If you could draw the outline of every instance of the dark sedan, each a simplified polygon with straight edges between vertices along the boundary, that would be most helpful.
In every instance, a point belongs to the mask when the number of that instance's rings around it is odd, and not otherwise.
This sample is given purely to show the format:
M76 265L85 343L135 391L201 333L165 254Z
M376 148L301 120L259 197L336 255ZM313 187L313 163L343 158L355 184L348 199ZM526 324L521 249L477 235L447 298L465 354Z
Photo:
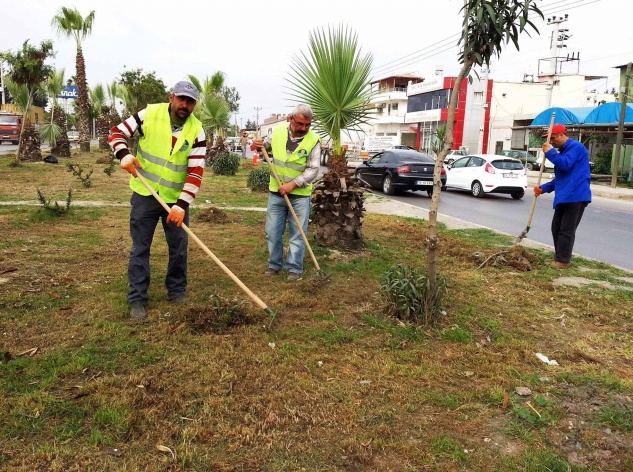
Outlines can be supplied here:
M433 177L435 166L435 160L427 155L416 151L395 149L382 151L361 164L356 168L355 177L368 187L381 189L385 194L392 195L397 190L426 190L430 197L433 191ZM446 171L442 167L441 180L442 190L446 185Z

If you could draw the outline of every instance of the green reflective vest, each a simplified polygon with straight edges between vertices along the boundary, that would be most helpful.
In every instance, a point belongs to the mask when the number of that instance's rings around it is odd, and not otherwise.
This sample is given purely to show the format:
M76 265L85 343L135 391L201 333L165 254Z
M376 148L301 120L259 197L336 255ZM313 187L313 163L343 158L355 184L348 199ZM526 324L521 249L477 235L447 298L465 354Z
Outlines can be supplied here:
M298 145L294 152L289 155L286 146L288 139L288 128L289 124L277 126L273 131L272 138L272 152L273 154L272 165L282 182L282 185L301 175L307 166L307 162L311 152L315 145L321 141L320 135L311 130L309 130ZM312 192L312 184L305 187L297 187L289 193L302 196L310 196ZM269 186L269 190L276 193L280 187L271 172Z
M175 203L178 199L187 177L188 165L188 158L195 140L201 131L202 123L191 114L188 118L172 150L172 131L169 112L168 103L148 105L144 114L143 127L143 135L139 140L137 158L142 167L138 172L149 181L150 186L168 203ZM152 194L137 177L130 176L130 189L141 195L148 196Z

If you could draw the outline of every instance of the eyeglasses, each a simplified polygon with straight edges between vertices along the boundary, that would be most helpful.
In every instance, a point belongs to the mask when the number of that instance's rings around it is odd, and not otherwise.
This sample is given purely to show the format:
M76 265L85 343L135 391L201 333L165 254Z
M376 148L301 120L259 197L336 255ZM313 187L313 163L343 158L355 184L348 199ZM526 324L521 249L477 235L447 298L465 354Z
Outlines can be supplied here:
M304 128L310 128L311 124L311 122L306 122L308 123L298 121L293 117L292 119L297 126Z

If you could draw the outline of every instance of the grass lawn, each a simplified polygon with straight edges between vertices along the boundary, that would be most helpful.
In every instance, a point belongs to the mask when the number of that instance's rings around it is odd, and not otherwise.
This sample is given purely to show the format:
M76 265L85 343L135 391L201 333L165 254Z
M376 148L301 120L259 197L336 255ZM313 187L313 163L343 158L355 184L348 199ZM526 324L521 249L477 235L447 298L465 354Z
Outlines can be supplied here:
M386 270L399 262L424 268L426 221L368 214L363 225L366 248L358 253L344 253L313 247L322 269L332 277L321 282L306 254L304 280L294 283L262 275L267 260L263 211L227 210L223 222L203 217L208 207L265 207L267 194L251 192L245 185L250 161L233 177L214 176L208 171L191 218L191 229L233 272L279 316L270 330L268 317L191 240L189 254L189 301L180 307L167 302L165 293L166 247L159 224L153 248L149 317L144 323L127 320L128 199L127 173L118 168L109 178L97 160L108 154L97 151L60 160L58 165L32 163L10 168L11 157L0 155L0 229L0 471L472 471L633 471L633 281L630 274L596 262L576 258L571 269L562 273L543 265L552 254L531 250L539 264L533 271L521 272L504 265L479 268L477 253L492 254L513 241L487 230L442 230L438 271L449 281L442 322L437 327L416 327L385 316L379 289ZM47 199L64 201L72 188L72 201L104 202L109 205L71 206L68 215L52 216L39 205L5 203L37 200L37 188ZM65 168L68 161L94 170L87 188ZM582 277L593 282L578 288L554 283L561 275ZM536 358L540 352L560 365L549 365Z

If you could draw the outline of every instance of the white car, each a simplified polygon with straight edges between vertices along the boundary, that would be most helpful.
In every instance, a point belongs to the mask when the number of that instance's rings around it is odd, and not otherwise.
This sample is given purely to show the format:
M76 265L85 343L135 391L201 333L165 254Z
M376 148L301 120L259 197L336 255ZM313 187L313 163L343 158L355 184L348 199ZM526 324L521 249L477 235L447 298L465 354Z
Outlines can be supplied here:
M520 160L504 156L485 154L477 154L463 157L447 166L447 178L446 187L455 189L468 190L476 197L482 197L487 193L497 193L510 194L513 199L521 199L527 189L527 179L526 170Z
M450 150L444 160L445 165L446 164L451 164L462 156L466 156L467 152L463 150Z
M536 166L535 170L539 170L542 162L543 156L543 154L536 159ZM554 168L554 164L552 162L547 159L545 159L545 169L552 169Z

